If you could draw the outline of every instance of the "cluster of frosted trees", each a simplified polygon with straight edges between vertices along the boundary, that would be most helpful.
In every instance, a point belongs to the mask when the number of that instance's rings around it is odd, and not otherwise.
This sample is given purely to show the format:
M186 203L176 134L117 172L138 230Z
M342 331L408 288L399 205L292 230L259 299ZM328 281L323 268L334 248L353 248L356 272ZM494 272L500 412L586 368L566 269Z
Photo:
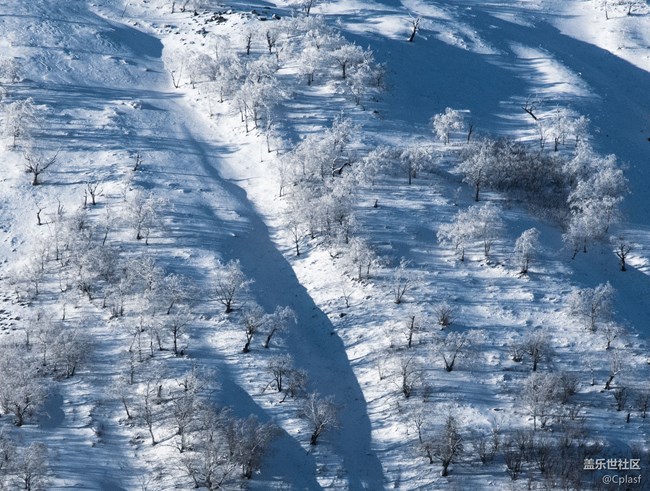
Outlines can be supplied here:
M601 157L593 151L585 139L587 122L584 117L570 118L565 111L558 109L547 119L536 118L539 126L544 128L541 149L535 149L524 144L505 139L479 139L465 148L458 168L467 183L473 187L475 200L479 202L483 189L492 189L505 192L560 219L565 229L563 240L574 256L580 251L587 252L589 243L606 239L611 225L618 219L620 203L627 191L627 181L614 156ZM622 268L630 247L624 241L615 245L622 256ZM544 151L543 143L549 135L553 140L553 151ZM456 232L457 239L451 241L455 248L462 239ZM446 228L442 238L449 241Z
M247 130L261 128L269 134L273 125L273 107L290 95L291 85L300 84L299 79L308 86L340 81L341 85L357 105L361 105L364 98L368 92L382 83L383 68L375 63L371 52L345 40L338 32L325 24L322 18L315 16L299 16L292 18L263 22L248 21L242 33L239 46L224 37L212 37L209 42L213 48L210 52L185 50L166 52L165 63L176 88L185 82L200 90L205 95L211 114L215 103L229 100L239 115ZM278 73L281 68L300 77L298 80Z

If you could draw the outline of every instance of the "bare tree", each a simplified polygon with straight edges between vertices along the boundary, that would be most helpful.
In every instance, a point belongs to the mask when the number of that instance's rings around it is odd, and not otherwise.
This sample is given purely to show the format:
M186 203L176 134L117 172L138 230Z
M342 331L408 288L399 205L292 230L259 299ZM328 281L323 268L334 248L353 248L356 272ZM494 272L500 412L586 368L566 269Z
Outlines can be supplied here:
M646 390L641 390L643 391L638 392L636 399L636 404L642 418L645 419L647 415L648 411L650 407L650 391Z
M308 395L303 406L302 415L309 421L311 434L310 439L310 445L316 445L319 437L325 431L338 427L338 422L337 409L331 397L321 397L316 391Z
M612 237L611 242L614 247L614 251L616 255L619 259L621 271L627 271L626 262L627 258L629 254L632 250L632 245L623 237Z
M480 337L480 333L476 331L466 331L464 332L451 332L446 335L440 335L435 337L435 341L436 345L434 349L437 354L442 358L446 372L452 372L459 358L465 355L474 342Z
M180 347L179 349L179 342L184 335L187 327L191 320L192 316L190 310L186 307L182 305L177 311L166 316L161 319L164 328L172 337L172 347L174 355L181 355L185 352L186 346Z
M622 371L623 367L619 351L616 349L610 352L609 366L609 371L608 378L604 386L604 390L610 390L612 383L617 375Z
M39 176L51 167L57 163L58 152L52 156L47 156L33 152L24 151L23 155L25 160L25 168L28 173L32 174L32 185L36 186L40 184L39 180Z
M408 39L408 42L413 42L417 32L419 29L421 21L420 17L415 18L411 16L410 18L411 28L411 33Z
M502 451L507 472L513 481L517 480L521 471L523 463L523 455L519 447L514 440L510 439L502 444Z
M410 261L402 258L398 267L394 271L392 276L391 287L393 295L394 303L398 304L402 303L407 292L417 286L419 282L417 274L413 270L409 269Z
M91 197L91 203L94 207L96 204L96 198L103 193L103 188L101 188L101 181L88 181L86 185L85 191L86 195Z
M540 102L538 98L531 95L529 95L522 109L534 119L532 120L538 121L538 117L534 113L537 109L538 104Z
M415 334L424 330L424 326L422 322L421 315L411 314L410 316L409 314L405 323L405 331L407 342L407 347L412 348L413 338Z
M409 398L411 395L416 385L422 376L422 368L415 356L411 355L412 356L401 356L398 360L397 366L398 374L398 385L405 398Z
M424 440L423 447L430 463L433 464L436 460L440 462L442 466L441 476L445 477L448 476L448 468L462 453L464 449L463 438L459 429L457 420L453 416L448 415L441 431L430 438Z
M155 437L153 428L159 417L158 410L154 402L154 400L159 391L158 387L160 382L156 379L152 378L147 380L146 380L144 389L141 395L140 405L139 410L141 419L145 424L149 432L151 439L151 443L155 446L158 442Z
M451 305L445 301L444 301L435 308L435 314L437 322L441 329L447 328L452 325L455 319L456 313L456 309Z

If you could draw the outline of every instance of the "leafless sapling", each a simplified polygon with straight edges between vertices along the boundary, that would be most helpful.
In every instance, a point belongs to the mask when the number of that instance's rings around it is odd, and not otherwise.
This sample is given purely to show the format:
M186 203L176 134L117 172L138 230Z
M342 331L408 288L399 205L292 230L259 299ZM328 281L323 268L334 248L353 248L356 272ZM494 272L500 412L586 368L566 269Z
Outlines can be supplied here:
M462 435L457 421L455 417L448 415L442 429L431 437L424 440L423 447L431 465L437 460L442 464L441 476L444 477L448 476L448 468L462 453L464 449L464 439Z
M25 161L26 172L33 175L31 184L35 186L40 184L39 178L44 172L57 163L58 152L52 156L48 156L32 152L25 151L23 154Z
M420 380L422 376L422 367L414 355L409 356L401 356L397 361L398 386L405 398L409 398L412 394L417 384Z
M632 245L622 237L614 237L611 242L614 246L614 250L616 255L619 259L620 265L620 270L624 272L627 271L626 261L629 254L632 250Z
M538 117L534 113L537 109L539 102L538 98L531 95L529 95L522 109L528 114L536 121L538 121Z
M408 42L413 42L417 32L419 29L421 21L421 17L417 17L415 18L411 16L410 22L411 24L411 31L410 35L408 39Z

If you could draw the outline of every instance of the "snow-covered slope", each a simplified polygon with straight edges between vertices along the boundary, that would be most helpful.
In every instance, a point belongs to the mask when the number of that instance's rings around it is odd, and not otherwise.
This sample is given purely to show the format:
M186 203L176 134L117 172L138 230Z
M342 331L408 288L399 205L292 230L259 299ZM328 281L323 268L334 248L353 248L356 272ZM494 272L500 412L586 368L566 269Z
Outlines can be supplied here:
M32 110L16 135L5 134L2 152L5 170L0 191L3 360L30 359L48 394L43 405L22 427L15 427L5 406L0 426L16 447L11 462L18 463L33 441L47 445L47 467L32 465L47 489L186 489L219 484L199 478L210 464L224 474L224 488L279 489L597 489L603 474L583 469L583 458L641 459L641 472L650 466L643 398L647 396L650 305L648 195L650 14L643 8L628 16L622 6L604 12L592 1L315 1L310 14L355 44L373 51L374 63L384 63L383 86L357 92L341 79L336 61L318 70L313 84L305 84L300 28L273 47L264 35L301 11L283 2L101 2L40 0L26 3L0 2L1 57L17 60L17 77L3 80L3 123L7 129L11 104L32 97ZM468 247L464 262L436 239L441 226L474 204L474 191L457 170L467 135L456 132L447 146L433 136L429 119L449 107L465 110L474 137L508 137L549 156L553 145L539 150L537 117L549 121L558 107L590 118L589 141L600 154L617 154L631 188L622 205L622 219L607 233L624 236L632 246L624 273L607 241L575 256L563 246L561 222L515 196L484 189L481 201L498 204L505 225L487 261L479 247ZM283 161L306 135L325 135L336 119L351 122L348 161L329 177L338 182L355 172L369 151L382 145L426 147L430 163L407 184L406 172L382 170L332 198L331 204L349 203L350 226L343 242L304 229L296 236L288 216L296 211L297 182L279 194ZM264 125L245 127L233 88L220 103L213 86L189 68L198 55L237 58L244 73L258 60L277 65ZM593 288L608 281L615 288L613 316L591 333L568 307L573 288ZM546 406L531 402L532 361L513 361L513 348L538 334L545 343L537 372L565 389L565 400ZM232 409L211 422L196 408L187 427L188 447L183 449L177 411L189 373L197 372L202 381L196 396L205 406ZM243 354L246 316L255 303L268 313L289 306L296 316L263 348L268 323L252 334L252 351ZM232 456L238 442L264 431L266 421L275 424L274 439L249 480L240 478L246 464ZM251 283L231 314L224 314L218 291L222 266L235 260ZM512 254L516 237L533 226L541 232L541 247L526 276L519 275ZM452 458L449 476L440 476L439 435L451 415L459 426L464 450ZM293 396L280 393L269 368L280 356L306 375L307 385ZM308 394L333 405L338 419L310 446L313 425L305 416ZM369 275L356 270L351 249L361 239L378 255ZM74 375L61 372L65 334L84 351ZM24 169L28 158L56 158L34 187ZM0 474L11 490L24 487L25 470L16 464ZM169 324L182 316L182 353L172 353ZM452 340L468 339L452 371L445 369ZM454 309L454 322L443 330L435 321L443 303ZM253 431L231 438L226 430L253 415ZM182 278L183 294L169 304L172 274ZM552 450L552 473L539 468L545 444ZM402 301L395 303L395 288L401 277L411 281ZM205 435L214 431L219 444L210 455ZM517 476L511 458L517 451L525 459ZM417 18L419 29L412 43L405 42ZM254 34L250 55L245 55L247 32ZM521 109L533 100L535 118ZM618 474L634 478L640 471L622 471ZM97 185L97 205L88 193Z

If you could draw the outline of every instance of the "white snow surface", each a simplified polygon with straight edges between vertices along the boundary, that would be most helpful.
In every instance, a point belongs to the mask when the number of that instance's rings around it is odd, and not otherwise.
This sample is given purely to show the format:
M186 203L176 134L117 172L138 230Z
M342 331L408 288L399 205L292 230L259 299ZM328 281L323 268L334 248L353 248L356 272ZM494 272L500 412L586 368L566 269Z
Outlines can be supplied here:
M304 239L300 257L281 221L287 198L279 198L275 161L283 152L268 152L262 128L246 132L232 101L210 102L185 79L175 89L162 54L189 47L211 51L211 35L222 35L243 52L242 26L262 22L250 10L287 17L292 13L286 2L208 2L205 10L172 13L170 1L0 0L0 54L20 59L21 81L6 85L8 100L32 97L41 122L30 138L36 150L57 156L58 164L33 187L24 171L22 144L11 150L9 136L2 142L3 174L0 189L1 341L22 342L28 321L39 308L58 318L62 307L55 273L34 302L16 302L11 281L45 244L51 246L57 207L72 215L81 205L86 181L101 180L103 193L88 211L88 220L112 222L109 240L127 258L152 258L164 271L189 275L198 286L186 356L157 353L154 360L170 381L194 365L214 383L210 403L278 424L281 431L247 489L521 489L548 484L532 464L513 482L501 458L483 465L471 449L474 435L494 428L532 429L532 417L522 406L519 392L531 366L511 360L508 347L534 329L545 329L555 351L539 370L575 374L579 381L576 395L591 439L603 443L606 458L625 458L633 445L648 451L648 422L633 411L630 423L616 408L612 391L603 391L612 351L620 353L625 365L617 384L648 391L650 323L650 168L650 13L646 10L627 16L622 6L605 16L594 2L579 0L490 1L476 0L345 0L316 3L312 11L386 65L386 87L360 108L332 82L307 87L296 80L294 67L282 67L291 95L274 110L285 149L308 133L322 131L342 112L361 128L364 149L387 143L428 140L440 156L435 171L421 174L410 186L402 176L384 176L359 191L355 207L358 233L376 249L384 261L371 277L361 281L317 239ZM434 140L428 120L448 107L469 110L477 133L530 141L534 122L521 108L530 94L542 100L542 113L560 106L589 117L592 144L602 154L616 154L625 165L630 191L613 234L624 234L634 245L623 274L609 245L596 246L573 260L562 244L559 224L496 192L484 192L484 199L501 205L507 228L488 262L473 248L462 263L436 241L437 228L473 202L473 192L453 170L464 137L457 134L448 147ZM173 428L163 422L156 427L161 443L151 446L145 426L125 420L121 406L108 390L122 371L135 314L112 320L100 302L72 293L66 322L78 323L94 342L93 352L74 377L52 382L45 410L24 427L14 428L8 415L0 423L19 442L43 441L48 447L49 489L135 490L192 489L192 482L179 468ZM291 306L298 322L264 349L255 337L252 353L243 354L244 334L213 297L214 266L236 258L253 282L249 296L270 313L277 306ZM317 446L309 446L309 428L300 414L301 402L267 390L269 357L287 353L309 375L309 389L333 398L339 410L339 426L323 434ZM446 372L432 346L440 328L432 322L415 335L414 348L406 348L403 327L410 315L431 318L442 300L454 305L457 319L449 331L481 330L481 336L452 372ZM591 287L609 281L616 290L615 320L625 330L608 351L602 333L589 333L567 311L566 299L572 287ZM419 446L413 413L426 413L434 432L449 413L455 415L464 431L466 451L444 478ZM139 189L160 199L160 221L145 246L119 218L124 195ZM542 250L526 277L519 276L510 256L516 237L533 225L541 231ZM391 273L402 257L422 279L399 306L391 300ZM421 383L408 400L401 394L397 373L401 357L411 357L421 366ZM411 17L423 18L414 43L407 43ZM261 56L266 48L260 38L253 47L253 56ZM135 151L143 156L142 168L132 172ZM216 11L227 19L222 24L206 21ZM42 207L45 224L38 227L35 213Z

